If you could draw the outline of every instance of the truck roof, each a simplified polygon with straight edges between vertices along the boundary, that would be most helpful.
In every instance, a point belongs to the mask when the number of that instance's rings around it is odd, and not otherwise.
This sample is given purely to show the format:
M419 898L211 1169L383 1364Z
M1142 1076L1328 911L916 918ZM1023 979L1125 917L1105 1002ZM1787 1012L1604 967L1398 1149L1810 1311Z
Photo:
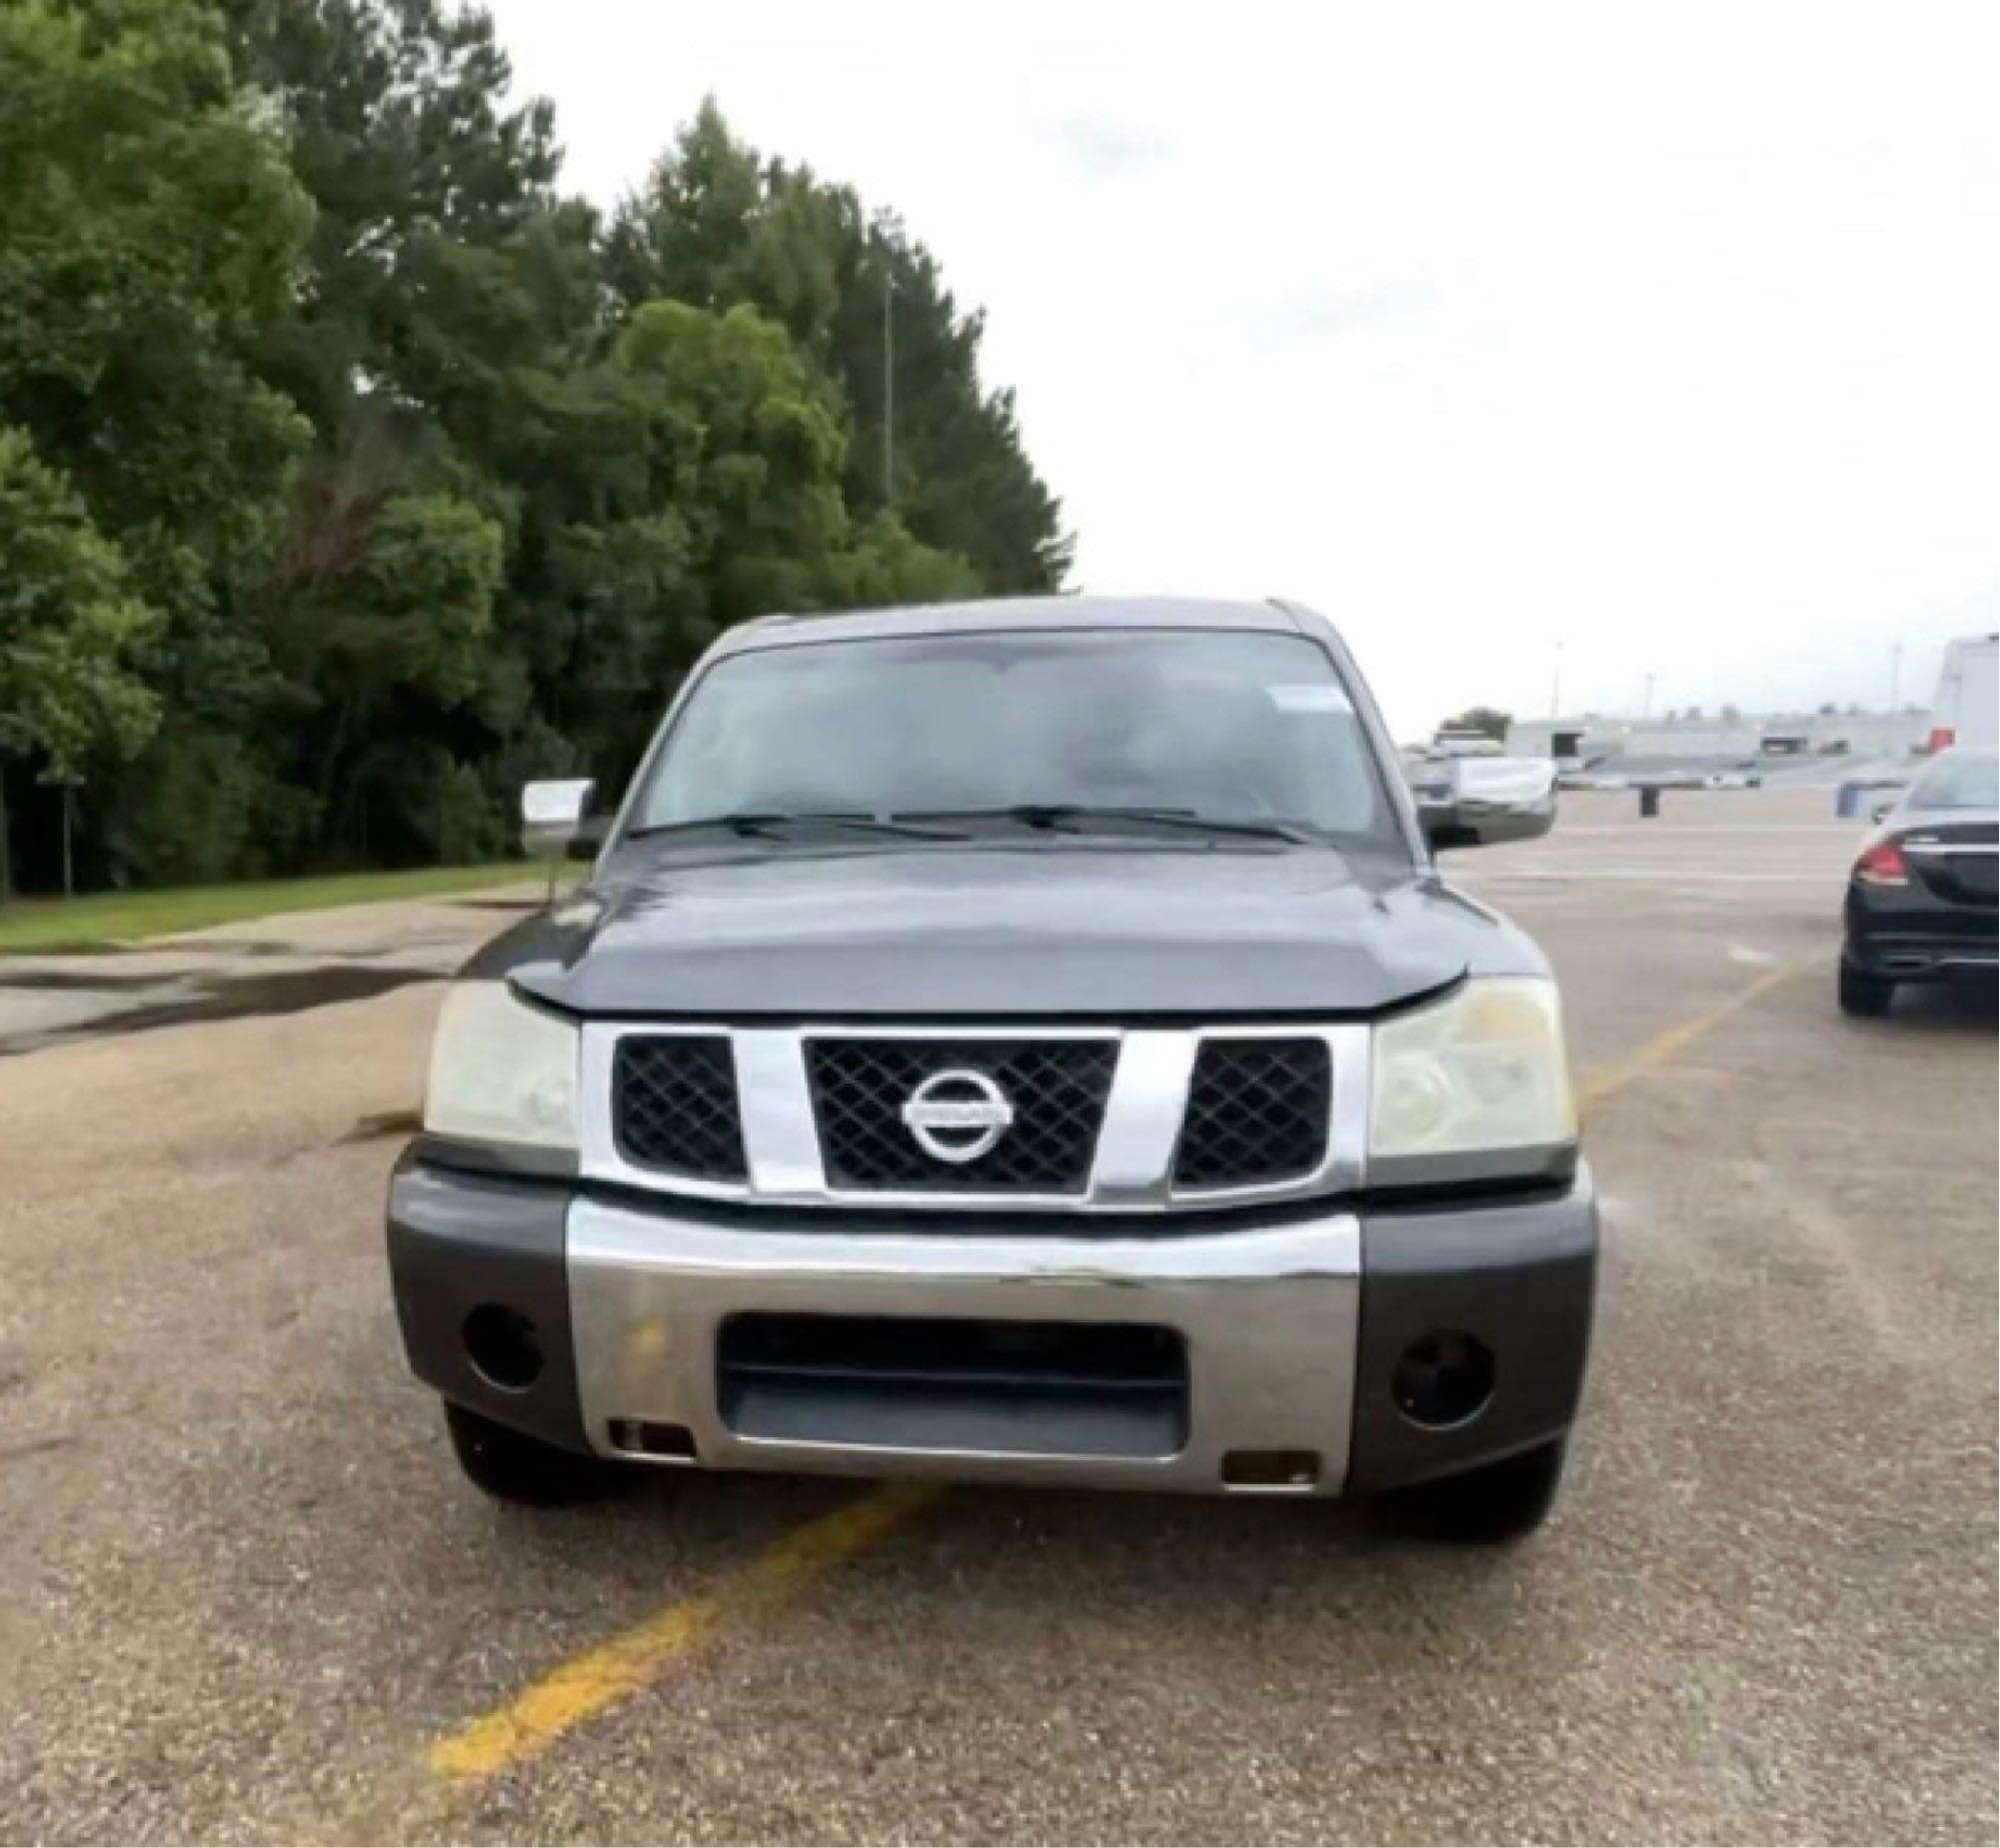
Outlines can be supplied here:
M725 632L717 653L732 653L835 640L866 640L1011 630L1128 629L1225 629L1301 634L1306 626L1282 602L1150 596L1046 596L993 599L822 614L775 615L740 624Z

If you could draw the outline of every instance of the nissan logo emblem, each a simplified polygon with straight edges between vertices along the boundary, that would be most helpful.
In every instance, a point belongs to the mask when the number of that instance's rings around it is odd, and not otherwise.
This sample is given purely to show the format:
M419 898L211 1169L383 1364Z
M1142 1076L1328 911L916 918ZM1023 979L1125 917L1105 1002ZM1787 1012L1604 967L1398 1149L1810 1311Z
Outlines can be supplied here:
M997 1082L983 1071L959 1068L937 1072L919 1084L902 1106L901 1117L920 1147L934 1159L955 1164L971 1163L990 1151L1013 1123L1014 1108Z

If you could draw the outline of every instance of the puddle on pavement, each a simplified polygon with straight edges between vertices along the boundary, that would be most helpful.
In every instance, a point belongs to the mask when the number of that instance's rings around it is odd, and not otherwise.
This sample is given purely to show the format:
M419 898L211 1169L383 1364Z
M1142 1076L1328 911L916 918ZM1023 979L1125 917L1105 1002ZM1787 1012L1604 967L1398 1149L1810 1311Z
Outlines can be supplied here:
M153 939L133 946L135 950L156 949L179 955L212 955L222 957L256 957L299 956L303 951L295 941L180 935Z
M0 990L65 991L121 990L159 985L174 978L160 973L116 973L93 970L45 970L0 972Z
M205 975L194 977L191 989L185 976L147 978L152 985L181 990L158 1002L110 1010L90 1020L0 1041L0 1055L99 1036L241 1017L285 1015L326 1005L371 998L410 984L445 981L449 977L435 970L336 963L300 969L230 977ZM102 987L112 984L63 977L57 986ZM32 978L49 985L50 976Z

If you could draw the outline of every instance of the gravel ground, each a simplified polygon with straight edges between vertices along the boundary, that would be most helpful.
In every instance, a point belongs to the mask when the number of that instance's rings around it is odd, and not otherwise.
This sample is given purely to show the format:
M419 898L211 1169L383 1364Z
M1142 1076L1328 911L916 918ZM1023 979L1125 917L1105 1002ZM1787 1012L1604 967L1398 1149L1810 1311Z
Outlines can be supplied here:
M1842 1020L1831 995L1840 878L1853 841L1821 791L1678 797L1642 828L1631 797L1570 798L1555 837L1453 864L1468 886L1534 927L1562 970L1579 1067L1615 1071L1662 1032L1727 1004L1773 967L1796 970L1660 1061L1628 1070L1588 1124L1610 1236L1588 1416L1566 1500L1541 1537L1499 1556L1419 1544L1338 1505L951 1490L784 1604L724 1625L713 1645L534 1759L477 1786L444 1787L423 1768L425 1745L573 1654L721 1581L758 1548L856 1494L842 1484L743 1477L650 1482L610 1504L541 1515L493 1508L458 1480L428 1395L404 1375L383 1272L380 1208L396 1120L416 1102L436 984L57 1043L0 1060L0 1835L45 1840L391 1840L1991 1841L1995 1817L1996 1077L1992 996L1922 1002L1881 1023ZM428 905L371 917L387 965L426 969L496 927L493 911ZM221 981L257 978L257 955L215 950ZM0 969L0 1041L28 1015Z

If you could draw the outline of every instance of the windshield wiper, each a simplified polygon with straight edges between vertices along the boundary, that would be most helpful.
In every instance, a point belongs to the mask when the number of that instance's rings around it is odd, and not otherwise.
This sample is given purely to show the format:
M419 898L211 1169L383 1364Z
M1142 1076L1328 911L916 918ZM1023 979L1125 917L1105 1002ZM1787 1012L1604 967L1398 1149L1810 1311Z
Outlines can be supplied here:
M718 829L753 839L779 839L778 831L795 826L832 826L910 839L963 840L969 838L960 832L917 826L893 819L882 819L855 812L732 812L679 822L648 825L627 830L625 840L636 840Z
M948 821L1009 820L1032 829L1064 833L1078 832L1077 825L1104 821L1123 822L1179 828L1211 835L1287 842L1296 845L1308 843L1313 837L1285 823L1210 818L1185 809L1072 804L1022 804L979 809L900 812L897 820Z
M747 837L770 838L771 829L789 821L791 817L776 813L732 812L671 823L659 823L628 829L624 835L627 840L645 839L710 830L722 830Z
M833 824L863 831L906 838L940 840L966 840L970 838L964 832L916 825L904 820L866 815L859 812L822 812L795 816L790 820Z

